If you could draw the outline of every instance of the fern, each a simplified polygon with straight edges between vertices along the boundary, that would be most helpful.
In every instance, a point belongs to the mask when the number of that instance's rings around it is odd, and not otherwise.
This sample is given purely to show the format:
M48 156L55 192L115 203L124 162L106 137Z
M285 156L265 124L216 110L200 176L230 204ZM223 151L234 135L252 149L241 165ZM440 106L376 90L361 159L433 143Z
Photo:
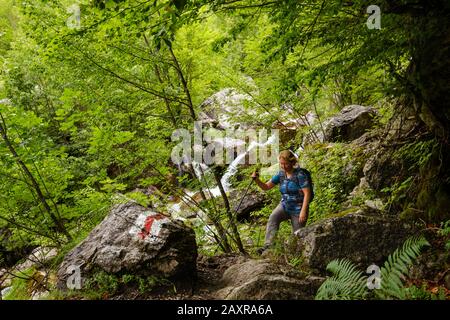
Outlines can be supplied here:
M317 300L331 299L335 300L340 299L352 299L363 298L366 293L366 278L352 263L352 262L346 259L338 259L330 262L327 266L327 270L333 273L334 275L323 283L319 289L316 296Z
M408 271L409 267L415 259L419 256L421 248L429 244L423 236L418 237L412 237L407 239L401 248L395 250L388 258L381 270L381 288L374 291L377 298L384 299L389 299L394 298L403 299L407 298L407 291L403 286L403 280ZM327 270L333 273L333 276L326 279L319 289L316 295L316 300L331 299L363 299L369 296L369 292L367 286L367 277L360 272L352 262L346 259L337 259L330 262L327 266Z
M407 239L401 248L395 250L393 254L392 253L381 269L381 288L375 291L377 297L381 299L389 299L393 298L404 299L407 297L403 285L402 281L407 273L410 266L419 255L422 247L429 245L428 241L422 236L418 237L412 237Z

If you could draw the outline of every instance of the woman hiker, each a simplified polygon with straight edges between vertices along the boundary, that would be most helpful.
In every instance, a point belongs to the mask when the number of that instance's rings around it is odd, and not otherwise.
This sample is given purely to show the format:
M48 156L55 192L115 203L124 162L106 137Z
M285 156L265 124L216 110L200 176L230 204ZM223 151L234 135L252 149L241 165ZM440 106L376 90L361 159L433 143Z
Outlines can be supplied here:
M259 178L258 172L253 172L252 177L258 186L263 190L271 190L275 185L280 184L279 188L282 195L281 201L271 214L267 223L264 246L258 249L257 253L261 254L271 246L274 237L279 228L280 223L285 220L291 219L292 228L294 233L300 228L305 226L308 216L308 209L311 198L311 183L304 171L297 166L297 160L293 152L286 150L280 153L278 158L281 170L266 183L263 183Z

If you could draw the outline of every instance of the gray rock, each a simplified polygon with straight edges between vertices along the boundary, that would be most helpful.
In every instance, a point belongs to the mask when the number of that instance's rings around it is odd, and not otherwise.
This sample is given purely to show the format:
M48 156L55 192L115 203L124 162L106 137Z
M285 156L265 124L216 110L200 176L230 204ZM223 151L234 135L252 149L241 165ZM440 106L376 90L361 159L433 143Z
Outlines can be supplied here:
M200 107L203 111L199 113L199 119L204 125L214 127L220 129L234 128L237 124L241 129L247 129L249 125L239 120L239 117L255 112L244 108L245 103L252 100L251 95L239 93L235 88L225 88L205 100Z
M298 299L313 299L324 278L313 276L308 276L290 267L272 263L268 260L257 260L251 259L244 262L236 264L226 270L221 280L222 288L217 291L216 295L218 299L241 300L249 299L254 300L265 300Z
M378 199L370 200L365 200L364 203L366 206L370 208L375 210L382 211L385 206L385 205L381 199L377 198Z
M374 118L376 111L374 108L357 105L349 105L342 109L339 114L326 121L324 125L324 142L346 142L354 140L365 134L366 130L372 127L374 123Z
M394 159L391 151L384 149L380 149L367 160L363 168L363 173L369 187L374 190L378 192L387 187L391 187L396 181L398 176L403 176L404 172L405 174L402 164L399 160Z
M3 289L2 289L0 293L0 295L2 298L7 296L10 291L11 293L12 287L7 287Z
M46 247L39 247L34 249L24 262L16 266L15 265L15 270L19 271L23 271L34 266L41 267L47 263L58 254L58 252L56 248Z
M237 215L236 216L238 221L249 220L251 212L256 211L264 207L264 206L268 201L266 194L261 192L250 192L244 195L244 191L234 190L230 192L229 198L233 209L233 213Z
M145 276L154 275L167 278L175 278L181 275L186 278L195 277L196 273L196 265L197 249L194 231L178 220L173 220L166 216L149 210L132 202L114 207L108 216L91 232L87 238L66 255L58 271L58 287L65 290L67 280L73 271L69 268L79 268L83 283L93 271L102 270L107 272L120 274L127 273L139 276Z
M299 118L294 118L290 120L284 121L275 121L272 125L272 129L279 129L279 141L281 145L286 145L290 142L295 139L297 135L300 128L305 127L310 127L316 122L317 117L313 112L308 112L307 114Z
M365 191L370 188L365 177L362 177L360 180L359 184L357 185L349 195L351 197L355 197L364 195Z
M406 238L414 232L413 227L403 223L396 218L387 216L380 215L378 211L371 211L369 207L364 211L360 210L355 213L351 213L341 217L337 217L326 219L301 229L296 234L298 237L296 248L296 254L301 253L304 259L304 266L309 269L314 273L324 275L326 272L326 267L328 263L335 259L346 258L352 261L365 270L368 266L374 263L381 266L389 255L396 249L401 246Z

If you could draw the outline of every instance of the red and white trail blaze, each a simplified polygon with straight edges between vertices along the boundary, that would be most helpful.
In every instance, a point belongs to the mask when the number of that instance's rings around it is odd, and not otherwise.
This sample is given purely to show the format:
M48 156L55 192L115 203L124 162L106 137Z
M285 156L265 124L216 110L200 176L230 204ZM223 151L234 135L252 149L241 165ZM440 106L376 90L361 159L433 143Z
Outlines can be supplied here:
M153 212L145 212L139 215L129 233L133 236L138 238L141 240L152 243L158 241L159 238L159 234L161 230L162 224L168 222L169 220L167 217L161 214Z

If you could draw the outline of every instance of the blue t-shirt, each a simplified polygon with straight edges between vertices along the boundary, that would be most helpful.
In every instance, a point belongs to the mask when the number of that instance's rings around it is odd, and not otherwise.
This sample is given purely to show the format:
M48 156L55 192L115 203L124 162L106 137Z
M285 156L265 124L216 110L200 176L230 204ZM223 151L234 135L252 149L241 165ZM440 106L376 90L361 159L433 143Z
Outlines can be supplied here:
M299 215L303 202L304 197L303 193L301 189L310 187L308 180L306 176L299 168L295 168L293 174L291 178L287 178L286 173L284 175L283 183L281 183L279 189L282 195L281 203L286 213L290 214ZM279 172L271 178L272 183L276 184L280 184L280 175L284 173Z

